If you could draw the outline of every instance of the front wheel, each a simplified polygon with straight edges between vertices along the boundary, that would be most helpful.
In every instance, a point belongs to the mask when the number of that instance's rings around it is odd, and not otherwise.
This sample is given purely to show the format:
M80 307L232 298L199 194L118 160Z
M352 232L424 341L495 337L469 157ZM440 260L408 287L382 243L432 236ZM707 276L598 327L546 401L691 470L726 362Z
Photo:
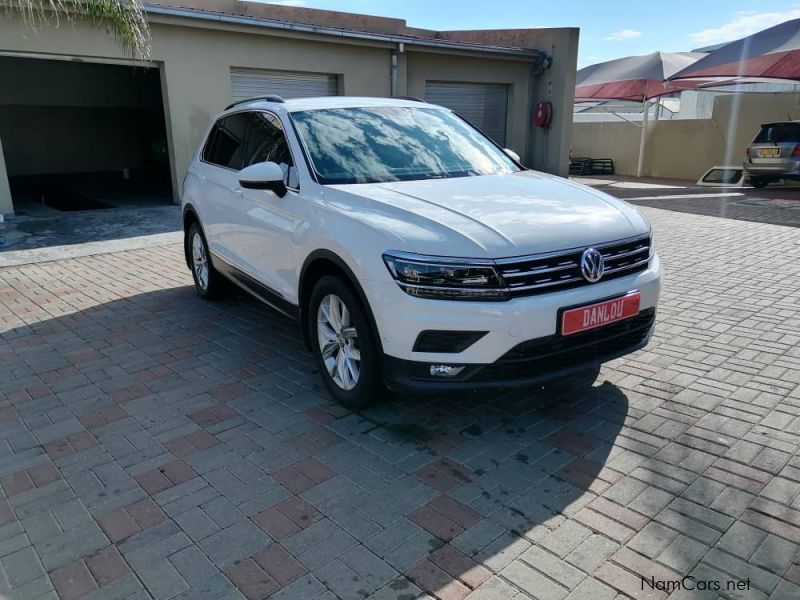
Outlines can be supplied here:
M764 188L769 184L769 180L761 177L751 177L750 180L751 185L756 188Z
M197 294L204 299L214 299L222 296L224 281L222 277L214 268L211 261L207 243L201 228L198 223L194 222L189 229L185 240L186 248Z
M316 284L311 295L308 318L313 349L325 384L339 403L353 410L363 409L373 403L385 392L380 369L380 353L364 309L356 295L344 281L334 276L324 276Z

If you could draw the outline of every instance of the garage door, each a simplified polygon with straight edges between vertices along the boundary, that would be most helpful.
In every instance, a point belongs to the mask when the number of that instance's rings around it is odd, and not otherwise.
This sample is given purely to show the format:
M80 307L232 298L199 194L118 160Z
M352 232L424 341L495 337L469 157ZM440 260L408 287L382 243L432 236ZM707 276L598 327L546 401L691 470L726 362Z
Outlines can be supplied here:
M508 85L504 84L482 83L459 83L427 81L426 86L425 99L429 102L450 108L467 120L501 145L505 146L508 102Z
M338 80L336 75L317 73L251 69L231 69L231 79L232 97L234 101L273 94L286 98L325 96L333 96L338 95Z

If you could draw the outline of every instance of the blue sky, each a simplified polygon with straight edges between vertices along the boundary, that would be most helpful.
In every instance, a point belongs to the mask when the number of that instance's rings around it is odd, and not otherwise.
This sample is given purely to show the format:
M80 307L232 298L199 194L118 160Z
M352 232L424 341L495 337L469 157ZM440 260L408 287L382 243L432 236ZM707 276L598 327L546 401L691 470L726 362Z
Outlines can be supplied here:
M629 55L649 53L656 50L682 51L733 40L786 20L800 17L800 1L786 2L779 0L763 3L756 0L649 0L540 1L524 0L394 0L273 0L274 3L402 18L412 26L434 29L474 29L577 26L581 28L579 66Z

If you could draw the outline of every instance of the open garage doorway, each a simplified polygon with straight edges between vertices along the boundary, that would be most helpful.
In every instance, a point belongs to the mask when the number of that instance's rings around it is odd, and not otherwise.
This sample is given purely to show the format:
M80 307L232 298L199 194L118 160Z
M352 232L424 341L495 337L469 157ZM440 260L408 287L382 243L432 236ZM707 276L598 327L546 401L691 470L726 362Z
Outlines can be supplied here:
M91 63L80 60L61 60L0 56L0 71L3 81L0 87L0 135L15 213L19 215L39 216L84 210L169 204L173 202L170 162L159 68L154 67Z

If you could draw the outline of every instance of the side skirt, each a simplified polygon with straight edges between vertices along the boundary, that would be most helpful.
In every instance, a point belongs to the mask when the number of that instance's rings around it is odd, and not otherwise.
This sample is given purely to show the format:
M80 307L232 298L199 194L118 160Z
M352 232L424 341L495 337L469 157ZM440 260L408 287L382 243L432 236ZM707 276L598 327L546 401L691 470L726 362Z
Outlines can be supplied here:
M221 274L241 288L275 310L295 321L299 321L300 315L299 307L285 299L281 294L262 284L255 279L215 254L210 252L212 266Z

